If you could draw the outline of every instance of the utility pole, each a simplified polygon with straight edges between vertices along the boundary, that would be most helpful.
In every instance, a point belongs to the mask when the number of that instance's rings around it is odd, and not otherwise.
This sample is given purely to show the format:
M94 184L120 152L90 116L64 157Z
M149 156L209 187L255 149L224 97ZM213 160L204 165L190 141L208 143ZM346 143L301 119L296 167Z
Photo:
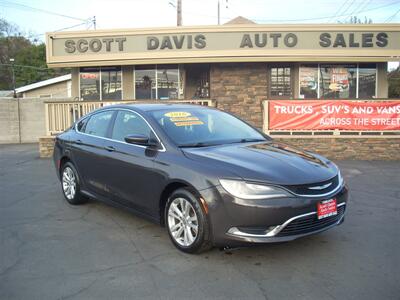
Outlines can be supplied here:
M96 16L93 16L92 22L93 24L94 30L96 30Z
M182 26L182 0L178 0L177 3L177 26Z
M220 0L218 0L217 15L218 13L218 25L220 25Z
M9 61L11 62L12 66L12 74L13 90L13 95L15 99L16 97L16 88L15 75L15 71L14 64L15 60L14 58L10 58Z

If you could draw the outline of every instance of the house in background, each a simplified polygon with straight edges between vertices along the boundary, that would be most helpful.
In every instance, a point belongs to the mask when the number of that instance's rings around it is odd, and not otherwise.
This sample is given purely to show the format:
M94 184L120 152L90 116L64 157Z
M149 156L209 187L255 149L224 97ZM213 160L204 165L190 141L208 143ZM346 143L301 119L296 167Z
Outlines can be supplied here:
M17 96L23 98L67 98L71 97L71 74L67 74L46 80L38 82L17 88L16 91Z

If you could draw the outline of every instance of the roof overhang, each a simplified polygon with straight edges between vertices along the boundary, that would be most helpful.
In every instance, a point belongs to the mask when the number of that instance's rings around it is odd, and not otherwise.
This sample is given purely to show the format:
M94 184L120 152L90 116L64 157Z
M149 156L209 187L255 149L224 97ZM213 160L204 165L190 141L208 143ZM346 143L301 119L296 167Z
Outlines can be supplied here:
M241 24L237 25L131 29L59 32L47 33L46 39L47 45L46 50L47 62L50 67L66 67L178 63L235 62L292 61L327 61L375 62L400 60L400 24L362 24L350 25L338 24L278 25Z
M20 87L15 90L17 92L15 93L20 93L32 90L43 87L61 82L71 80L71 74L67 74L65 75L64 75L49 79L38 82L24 86Z

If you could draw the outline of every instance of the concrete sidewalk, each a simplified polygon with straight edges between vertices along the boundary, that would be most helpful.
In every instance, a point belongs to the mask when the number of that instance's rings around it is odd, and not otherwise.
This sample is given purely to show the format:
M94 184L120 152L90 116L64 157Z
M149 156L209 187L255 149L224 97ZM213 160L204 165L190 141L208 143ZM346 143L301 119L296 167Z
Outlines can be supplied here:
M78 207L73 207L64 202L51 159L39 159L36 145L0 145L0 299L216 299L400 299L400 162L381 162L347 161L338 162L351 189L351 199L344 224L324 233L288 243L246 248L226 252L216 249L200 255L188 255L180 252L173 247L164 229L127 212L94 202Z

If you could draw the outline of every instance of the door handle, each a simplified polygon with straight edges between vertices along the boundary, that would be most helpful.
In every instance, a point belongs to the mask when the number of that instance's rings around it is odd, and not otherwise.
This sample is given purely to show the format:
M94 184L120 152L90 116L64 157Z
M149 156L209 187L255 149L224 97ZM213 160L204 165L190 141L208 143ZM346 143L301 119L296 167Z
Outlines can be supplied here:
M82 143L82 141L78 139L77 141L76 139L76 144L81 145Z
M106 146L104 149L110 152L116 151L114 150L116 149L112 146Z

